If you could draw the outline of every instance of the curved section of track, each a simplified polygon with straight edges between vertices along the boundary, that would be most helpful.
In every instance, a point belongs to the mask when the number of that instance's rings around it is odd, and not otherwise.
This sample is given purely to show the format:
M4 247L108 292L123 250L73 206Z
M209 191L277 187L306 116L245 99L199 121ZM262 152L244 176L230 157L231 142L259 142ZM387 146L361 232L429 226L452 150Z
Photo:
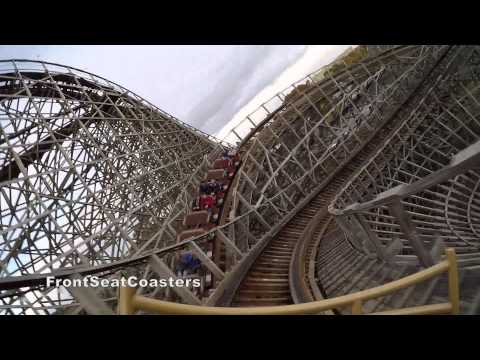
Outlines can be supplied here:
M302 233L316 213L331 202L336 194L360 166L375 150L390 131L395 127L395 123L389 123L379 131L377 136L372 140L346 166L342 168L311 202L302 209L271 241L255 262L241 285L232 304L234 306L261 306L293 304L288 281L289 277L289 267L295 245L299 240ZM316 226L316 231L320 231L329 219L329 215L320 219Z
M368 133L360 131L357 136L365 141L363 146L357 153L352 155L346 165L336 170L330 177L328 182L317 190L318 194L283 227L269 243L256 260L243 280L233 300L232 305L244 307L253 306L267 306L292 304L293 300L289 283L289 267L295 247L302 233L312 219L323 207L327 207L334 198L335 194L340 191L347 182L389 137L402 123L398 120L407 115L408 110L415 105L415 95L420 91L428 91L428 86L424 88L425 80L435 74L435 64L426 73L423 79L407 98L402 106L397 109L389 119L385 119L382 125L375 131ZM330 218L331 214L327 214L320 219L316 219L315 232L319 233ZM310 247L307 251L307 256L303 259L304 263L308 263L308 257L312 250ZM437 61L437 65L450 52L446 51Z

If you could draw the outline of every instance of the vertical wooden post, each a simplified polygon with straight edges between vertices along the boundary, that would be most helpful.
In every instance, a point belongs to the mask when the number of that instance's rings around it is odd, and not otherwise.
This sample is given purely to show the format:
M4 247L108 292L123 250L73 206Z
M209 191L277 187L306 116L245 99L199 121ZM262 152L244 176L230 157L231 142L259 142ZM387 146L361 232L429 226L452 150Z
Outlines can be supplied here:
M352 217L353 222L358 228L360 232L358 235L364 238L364 243L369 242L373 245L378 257L383 260L386 261L385 251L382 245L375 232L372 231L369 226L365 220L363 215L359 214L354 214Z
M396 198L389 206L391 214L395 217L397 222L400 226L401 230L410 243L415 252L419 259L421 264L425 267L429 267L434 265L434 262L430 253L426 249L423 241L417 232L415 225L411 220L409 214L405 210L400 198Z
M449 300L452 306L452 314L457 315L459 314L460 310L459 281L458 276L458 269L456 256L455 249L451 248L446 249L446 254L447 260L449 264L448 276Z
M352 305L352 315L359 315L363 314L362 304L362 300L355 300Z
M350 226L351 226L349 222L347 221L347 217L345 216L337 216L336 215L335 220L338 225L344 232L347 236L347 240L351 243L353 247L362 252L363 252L362 248L362 244L360 243L358 239L352 232Z
M135 310L135 309L132 301L137 289L130 287L120 287L119 295L118 314L121 315L130 315L134 314Z
M166 263L156 255L149 255L149 263L153 271L158 274L162 278L171 278L175 280L179 279L177 277ZM172 291L188 304L197 305L201 305L201 302L196 296L189 288L185 287L172 287Z

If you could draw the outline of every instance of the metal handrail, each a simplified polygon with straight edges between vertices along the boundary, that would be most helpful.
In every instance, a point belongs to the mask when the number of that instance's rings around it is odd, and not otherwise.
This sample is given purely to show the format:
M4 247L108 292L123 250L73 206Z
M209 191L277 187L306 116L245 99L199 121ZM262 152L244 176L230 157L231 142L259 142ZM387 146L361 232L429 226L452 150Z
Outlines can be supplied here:
M399 290L419 283L432 278L448 271L448 291L449 301L445 303L426 305L386 311L371 314L387 315L446 314L458 315L460 310L459 284L457 260L454 248L447 248L446 253L446 259L424 270L389 283L376 287L358 292L329 299L294 305L238 308L230 307L211 307L181 304L158 300L136 295L136 288L122 287L120 291L118 313L122 315L134 314L138 310L148 311L160 314L203 315L291 315L318 314L328 310L350 306L354 315L363 315L362 304L369 300L385 296Z

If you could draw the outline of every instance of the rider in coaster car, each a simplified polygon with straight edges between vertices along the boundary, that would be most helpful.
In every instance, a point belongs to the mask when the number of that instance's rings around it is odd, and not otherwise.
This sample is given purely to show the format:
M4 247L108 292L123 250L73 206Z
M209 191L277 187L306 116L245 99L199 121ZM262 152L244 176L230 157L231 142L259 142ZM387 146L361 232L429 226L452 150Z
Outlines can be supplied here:
M176 273L178 277L182 277L186 275L195 273L200 268L201 264L200 260L195 257L191 251L184 251L186 252L182 253L176 267Z
M205 194L209 193L209 186L207 182L206 181L202 181L200 184L200 194Z
M212 211L216 198L214 193L209 194L211 195L203 194L201 195L200 202L200 208L208 211L209 215L211 215Z

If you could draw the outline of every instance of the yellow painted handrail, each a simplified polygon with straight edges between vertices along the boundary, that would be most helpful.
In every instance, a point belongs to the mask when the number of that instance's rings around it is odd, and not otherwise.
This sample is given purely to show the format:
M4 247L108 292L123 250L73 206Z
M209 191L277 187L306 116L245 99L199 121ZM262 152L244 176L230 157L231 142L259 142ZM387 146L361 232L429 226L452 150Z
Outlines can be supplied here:
M449 247L446 251L446 259L435 265L419 272L380 286L354 293L338 297L313 302L281 306L249 307L244 308L238 307L212 307L182 304L158 300L136 295L136 288L121 288L118 309L119 314L133 314L138 310L148 311L153 313L164 314L199 315L285 315L318 314L325 311L348 306L352 306L352 314L363 314L362 305L365 301L384 296L399 290L427 280L448 271L449 297L449 302L445 303L391 310L374 314L458 314L459 310L459 293L458 270L455 250Z

